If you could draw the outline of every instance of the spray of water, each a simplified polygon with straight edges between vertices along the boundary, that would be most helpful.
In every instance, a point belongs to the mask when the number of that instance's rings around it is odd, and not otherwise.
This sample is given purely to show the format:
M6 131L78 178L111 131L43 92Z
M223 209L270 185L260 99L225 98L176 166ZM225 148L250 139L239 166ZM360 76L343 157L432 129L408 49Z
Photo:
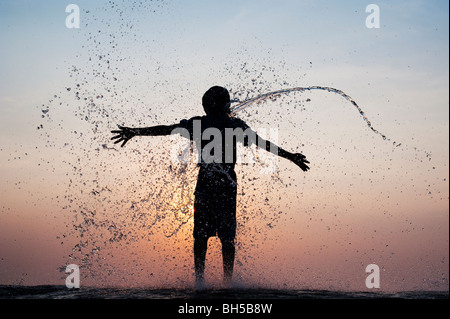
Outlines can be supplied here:
M145 12L145 8L155 9L149 2L130 5L124 1L119 7L116 1L109 1L105 9L110 14L103 18L87 12L85 19L102 30L119 21L121 33L105 32L94 33L86 27L86 48L84 52L90 59L70 69L70 77L74 78L63 91L54 96L47 105L39 106L40 117L47 120L46 125L39 123L38 129L48 148L53 148L68 156L62 164L66 164L67 187L58 201L63 201L63 210L71 219L69 226L62 236L61 245L71 244L70 262L83 266L82 275L100 285L113 279L130 285L147 281L153 285L167 286L167 282L183 282L192 275L192 252L191 233L193 214L192 207L197 168L188 166L169 166L168 144L157 140L147 139L144 150L130 144L126 150L120 152L107 144L110 137L101 135L102 130L118 122L138 126L160 124L159 109L155 108L148 110L143 97L134 95L138 85L135 77L127 74L126 70L148 69L149 80L141 83L154 83L153 94L164 96L168 90L165 77L158 78L163 74L164 64L155 59L154 71L146 61L122 58L125 54L115 47L137 48L142 42L135 32L131 21L137 11ZM273 192L273 180L256 180L251 174L251 166L243 171L241 191L246 197L239 206L240 240L238 246L237 267L249 280L263 278L266 283L272 277L270 272L259 271L258 259L253 259L256 252L267 251L270 239L280 235L271 229L297 207L280 207L281 197L288 197L293 188L284 186ZM267 90L276 85L293 88L274 91L241 101L234 101L231 114L235 115L243 110L290 94L318 90L338 94L353 104L371 130L386 141L391 140L375 129L361 108L350 96L338 89L318 86L294 87L279 76L282 69L262 66L260 71L248 69L247 62L236 66L236 56L232 56L233 63L228 70L233 80L226 87L237 89L248 95ZM309 230L327 225L328 229L340 229L341 223L335 212L328 213L328 203L317 201L309 207L306 199L296 194L296 198L302 201L301 209L305 224L313 224L318 210L321 216L314 226L307 225L301 238L306 237ZM295 270L284 269L284 280L277 271L273 275L273 282L285 284L298 276L300 263L294 263ZM61 164L56 160L47 160L44 156L41 161L52 172ZM304 268L301 281L319 271ZM71 124L72 114L79 120L75 129L64 124ZM324 181L309 187L314 190L323 188ZM342 226L341 234L353 232L349 226ZM265 188L266 199L260 204L261 191ZM304 254L309 255L314 249L305 245ZM248 77L258 74L251 88ZM169 267L178 268L176 275L169 273ZM335 195L343 198L347 195L336 191ZM347 204L342 204L341 211L347 211ZM72 135L62 134L63 128ZM286 183L295 185L295 179ZM323 282L328 286L329 276ZM339 248L347 250L343 243ZM155 48L153 41L148 47ZM99 43L110 43L106 47ZM266 237L269 228L272 233ZM175 101L164 103L179 104ZM316 277L313 287L317 287ZM134 10L137 5L141 10Z
M390 139L379 131L374 128L370 120L366 117L365 113L360 106L356 103L354 99L342 91L341 90L329 87L313 86L309 87L298 87L280 90L263 94L257 97L253 98L243 101L232 101L239 103L231 109L231 113L235 114L249 107L254 104L260 104L264 102L269 100L271 101L275 100L283 95L288 95L294 92L302 92L316 90L320 90L335 93L340 95L352 103L357 109L370 129L375 133L381 136L385 141L390 141Z

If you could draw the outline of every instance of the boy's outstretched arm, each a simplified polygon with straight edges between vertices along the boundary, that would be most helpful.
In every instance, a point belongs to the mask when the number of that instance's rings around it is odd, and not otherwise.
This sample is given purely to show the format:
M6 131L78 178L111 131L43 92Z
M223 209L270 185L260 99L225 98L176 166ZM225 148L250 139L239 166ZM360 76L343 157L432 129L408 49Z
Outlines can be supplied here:
M298 166L304 171L307 172L310 168L305 164L310 164L310 163L303 154L299 153L292 153L281 148L273 143L262 138L258 135L256 135L257 141L257 146L266 150L266 151L274 153L279 156L283 158L287 159L291 161Z
M111 140L116 140L115 144L122 142L121 147L124 147L129 140L136 136L163 136L170 135L174 129L178 128L178 125L171 125L167 126L161 125L162 126L157 126L145 128L131 128L119 126L119 130L110 131L114 134L119 134L111 138Z

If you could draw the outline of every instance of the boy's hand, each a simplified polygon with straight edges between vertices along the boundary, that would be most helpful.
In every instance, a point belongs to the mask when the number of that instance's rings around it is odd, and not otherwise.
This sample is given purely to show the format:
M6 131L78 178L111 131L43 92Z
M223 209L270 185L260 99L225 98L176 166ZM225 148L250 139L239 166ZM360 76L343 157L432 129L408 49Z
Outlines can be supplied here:
M310 164L310 163L303 154L298 153L296 154L292 154L290 160L298 166L305 172L307 172L310 168L305 164Z
M113 140L117 139L118 140L113 143L115 144L119 144L117 143L123 142L121 146L122 147L124 147L127 142L135 136L137 135L137 134L136 130L132 128L124 127L118 125L118 126L120 130L110 131L114 134L119 134L119 135L112 137L111 140Z

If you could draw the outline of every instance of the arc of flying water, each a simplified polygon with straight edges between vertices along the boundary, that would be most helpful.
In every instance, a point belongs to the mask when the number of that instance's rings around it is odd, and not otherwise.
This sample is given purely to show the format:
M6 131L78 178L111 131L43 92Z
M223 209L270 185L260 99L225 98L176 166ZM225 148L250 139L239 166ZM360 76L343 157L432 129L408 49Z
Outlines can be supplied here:
M255 103L259 104L260 103L267 100L273 100L283 95L287 95L293 92L302 92L316 90L321 90L334 93L340 95L350 102L355 106L365 122L371 130L375 133L379 135L385 140L390 141L386 136L374 128L370 120L366 117L365 113L361 108L355 101L355 100L341 90L329 87L313 86L308 87L298 87L280 90L263 94L254 98L249 99L241 102L237 100L231 101L239 104L231 108L231 114L233 115L247 108Z

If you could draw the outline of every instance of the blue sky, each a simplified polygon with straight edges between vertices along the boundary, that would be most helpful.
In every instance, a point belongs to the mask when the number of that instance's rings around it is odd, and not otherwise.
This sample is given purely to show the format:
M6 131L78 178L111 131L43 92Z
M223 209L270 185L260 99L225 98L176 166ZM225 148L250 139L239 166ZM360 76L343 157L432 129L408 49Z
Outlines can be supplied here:
M70 83L67 70L73 65L84 66L89 55L110 53L123 74L148 69L147 74L158 67L162 67L158 80L197 87L191 94L198 96L219 77L224 77L227 66L247 63L256 71L263 65L287 63L284 73L292 86L313 85L335 86L345 91L366 105L368 114L387 114L386 127L393 127L388 119L402 117L407 113L422 124L425 109L428 121L433 120L437 123L426 123L426 127L447 126L441 122L448 114L448 4L444 1L413 1L377 2L381 11L381 29L366 29L365 24L367 3L359 1L266 1L190 1L148 2L141 11L134 3L121 12L102 2L79 1L82 28L78 30L64 28L66 2L2 1L0 5L1 40L2 102L3 116L2 125L10 131L27 121L27 115L36 116L26 111L46 102L58 89L58 83ZM116 34L120 49L114 50L104 42L95 48L87 38L98 35L98 29L105 34ZM129 91L147 83L148 78L129 76L134 85ZM126 56L129 62L117 61ZM28 125L21 130L29 134ZM274 83L269 89L279 89ZM386 100L393 101L388 106ZM127 22L133 29L126 27Z
M225 54L236 48L246 46L251 49L253 43L261 43L264 48L284 47L290 59L300 61L315 61L319 63L333 59L333 63L369 67L373 65L402 68L408 65L413 68L436 72L447 69L448 39L448 4L444 1L410 1L378 2L381 10L381 30L369 30L364 27L366 2L356 1L335 2L327 1L230 1L225 4L217 1L171 1L166 4L162 14L146 18L138 15L139 21L132 19L143 38L158 40L170 50L197 51L205 55L216 55ZM58 1L35 2L31 1L2 1L0 5L0 15L2 26L1 34L2 42L9 44L2 46L2 68L33 67L38 68L37 64L45 66L68 58L84 39L70 34L78 31L64 29L65 3ZM95 9L96 4L80 1L81 11L91 8ZM108 20L101 12L96 12L97 17ZM113 23L107 27L113 29L118 26ZM95 26L93 22L86 30Z

